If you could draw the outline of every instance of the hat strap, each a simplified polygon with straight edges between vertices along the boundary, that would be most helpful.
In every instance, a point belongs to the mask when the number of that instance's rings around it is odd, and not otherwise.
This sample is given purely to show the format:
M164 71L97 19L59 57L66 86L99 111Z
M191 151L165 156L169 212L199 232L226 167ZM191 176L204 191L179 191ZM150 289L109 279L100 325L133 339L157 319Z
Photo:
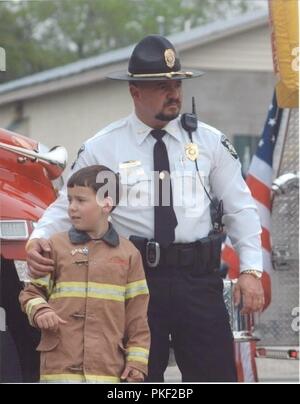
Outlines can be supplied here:
M192 77L193 76L193 72L183 72L180 71L176 72L159 73L141 74L133 74L129 72L128 71L128 75L131 77L142 78L159 77L162 77L171 78L175 76L188 76Z

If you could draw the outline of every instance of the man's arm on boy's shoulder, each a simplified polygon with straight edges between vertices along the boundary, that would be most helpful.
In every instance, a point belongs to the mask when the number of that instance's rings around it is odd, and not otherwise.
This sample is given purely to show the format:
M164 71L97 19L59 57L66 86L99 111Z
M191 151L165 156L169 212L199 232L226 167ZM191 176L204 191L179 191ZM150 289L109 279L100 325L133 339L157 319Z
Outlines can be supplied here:
M149 298L149 293L145 277L141 255L135 248L131 258L130 267L127 281L125 298L126 300L126 323L125 334L126 364L142 372L147 376L149 350L150 346L150 333L148 324L147 313Z

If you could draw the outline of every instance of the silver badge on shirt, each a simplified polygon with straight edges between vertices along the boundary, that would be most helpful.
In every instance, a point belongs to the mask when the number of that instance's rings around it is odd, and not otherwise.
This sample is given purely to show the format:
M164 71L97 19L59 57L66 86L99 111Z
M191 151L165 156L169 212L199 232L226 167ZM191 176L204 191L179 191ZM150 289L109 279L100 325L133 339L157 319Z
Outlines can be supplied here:
M76 255L77 253L79 254L83 254L83 255L87 256L89 251L88 248L89 247L85 247L81 248L77 248L72 250L71 253L72 256Z

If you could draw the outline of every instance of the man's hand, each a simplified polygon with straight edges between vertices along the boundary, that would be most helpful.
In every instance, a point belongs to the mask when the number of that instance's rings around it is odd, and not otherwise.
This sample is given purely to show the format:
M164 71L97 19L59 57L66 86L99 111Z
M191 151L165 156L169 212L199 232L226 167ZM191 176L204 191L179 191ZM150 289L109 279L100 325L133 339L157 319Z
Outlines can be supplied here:
M33 278L40 278L45 276L54 270L54 260L44 257L50 254L51 248L48 240L44 239L34 239L29 241L27 249L27 261L29 269L29 275Z
M41 329L53 331L57 331L60 324L66 324L67 322L63 320L53 311L48 311L39 315L38 313L37 313L34 319L35 324Z
M144 381L144 374L140 371L135 368L130 366L131 365L127 365L121 376L121 380L129 382L140 382Z
M240 314L246 314L258 311L262 311L264 304L264 293L261 281L260 279L255 279L255 277L250 274L241 274L235 287L234 292L234 301L236 305L240 304L242 296L243 308Z

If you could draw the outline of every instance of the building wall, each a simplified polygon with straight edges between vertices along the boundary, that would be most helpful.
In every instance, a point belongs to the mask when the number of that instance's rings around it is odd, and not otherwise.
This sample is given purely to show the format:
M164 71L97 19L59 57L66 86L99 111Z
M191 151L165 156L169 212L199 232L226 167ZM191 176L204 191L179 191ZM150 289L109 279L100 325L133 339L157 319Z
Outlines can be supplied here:
M183 65L205 70L205 76L196 79L183 81L184 93L183 111L191 111L191 96L195 95L198 115L201 120L223 131L230 139L234 134L257 135L261 133L269 104L271 100L275 81L272 69L272 62L269 29L267 25L261 27L212 41L204 45L196 45L180 52ZM69 164L73 161L82 142L93 135L109 123L125 116L132 111L133 107L126 82L103 80L103 72L109 67L105 67L77 76L70 76L67 80L73 80L74 85L80 81L84 74L89 74L99 81L67 89L61 87L61 91L49 93L19 102L0 105L0 127L7 127L14 121L22 117L13 130L52 146L59 144L65 146L69 152ZM36 90L36 86L32 88L32 94Z
M7 105L1 105L0 108L0 127L3 128L7 128L16 117L16 105L14 104L9 104Z
M98 131L112 121L122 118L132 111L133 107L126 82L109 81L107 80L88 86L49 95L25 101L23 105L23 116L25 120L15 131L36 139L49 146L64 145L68 150L70 164L74 159L78 149L84 140L92 136ZM274 79L273 74L264 72L209 71L202 77L196 79L183 81L184 85L184 95L183 111L191 111L191 95L195 96L199 119L221 130L231 138L233 134L257 135L261 133L268 106L271 100L274 86ZM0 127L7 127L17 114L12 106L0 107Z
M234 134L257 135L261 133L268 109L273 93L275 80L273 73L256 72L209 71L205 75L194 81L186 80L185 87L189 96L194 95L196 100L197 112L200 120L219 129L223 132L231 139ZM185 97L185 101L183 109L189 111L191 108L191 101Z
M181 52L184 57L185 65L189 67L208 69L234 70L241 71L260 71L273 72L273 66L271 44L271 38L269 26L265 25L236 35L232 35L216 41L210 42L204 45L196 46L188 51Z
M73 161L79 148L84 140L92 136L102 128L114 120L126 115L133 109L129 98L127 94L127 83L119 83L111 81L103 81L90 86L82 87L62 92L54 93L49 95L27 100L23 102L23 116L29 129L23 132L23 125L15 128L14 130L37 140L49 146L62 145L68 149L69 155L69 164ZM0 127L7 127L14 119L15 114L13 108L4 107L0 106Z

